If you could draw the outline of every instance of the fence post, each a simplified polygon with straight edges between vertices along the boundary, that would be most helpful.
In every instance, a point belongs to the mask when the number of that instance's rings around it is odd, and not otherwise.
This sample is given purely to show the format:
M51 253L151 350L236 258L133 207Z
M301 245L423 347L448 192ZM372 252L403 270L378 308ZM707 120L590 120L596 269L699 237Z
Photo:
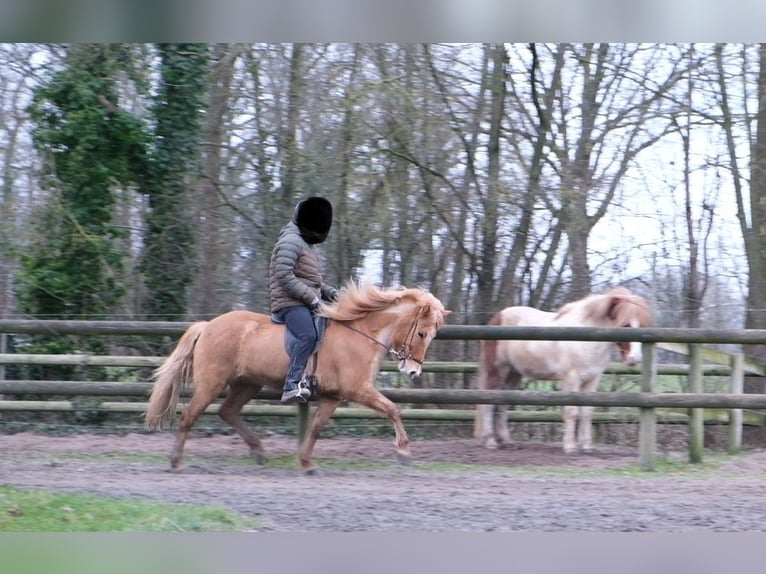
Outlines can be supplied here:
M0 353L4 354L8 354L7 343L7 333L0 333ZM5 365L0 364L0 380L5 380Z
M650 407L640 407L639 412L639 465L642 471L651 471L655 469L656 446L656 414L654 409ZM643 342L642 347L641 392L648 393L655 393L657 364L656 353L656 344L652 342Z
M694 463L702 462L704 446L704 409L698 408L691 408L689 412L688 435L689 433L689 462ZM702 355L700 343L691 343L689 346L689 373L688 377L689 387L689 392L694 393L700 393L704 392L702 372Z
M735 454L741 451L742 445L743 419L743 409L731 409L729 413L728 440L728 454ZM734 353L731 358L731 364L730 393L735 394L742 394L744 386L744 362L745 356L741 353Z

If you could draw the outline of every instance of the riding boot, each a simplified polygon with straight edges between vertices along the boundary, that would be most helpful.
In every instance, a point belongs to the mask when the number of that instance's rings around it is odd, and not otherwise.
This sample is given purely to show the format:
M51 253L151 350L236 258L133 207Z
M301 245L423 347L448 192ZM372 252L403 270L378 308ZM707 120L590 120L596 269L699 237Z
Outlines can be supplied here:
M311 391L305 379L302 379L298 381L287 379L283 388L283 393L281 397L281 404L291 404L297 402L306 403L311 395Z
M299 357L292 355L290 358L290 363L283 388L283 393L281 399L282 404L290 404L296 402L307 402L310 397L311 393L309 386L305 380L304 372L307 363Z

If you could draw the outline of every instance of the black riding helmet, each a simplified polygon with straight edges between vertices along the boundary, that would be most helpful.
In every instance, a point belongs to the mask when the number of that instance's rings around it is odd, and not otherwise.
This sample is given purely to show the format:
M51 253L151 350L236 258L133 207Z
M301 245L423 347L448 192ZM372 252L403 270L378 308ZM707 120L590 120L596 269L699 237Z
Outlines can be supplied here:
M313 244L322 243L328 236L332 223L332 205L328 200L321 197L310 197L298 203L294 211L293 221L297 226L303 239L308 243Z

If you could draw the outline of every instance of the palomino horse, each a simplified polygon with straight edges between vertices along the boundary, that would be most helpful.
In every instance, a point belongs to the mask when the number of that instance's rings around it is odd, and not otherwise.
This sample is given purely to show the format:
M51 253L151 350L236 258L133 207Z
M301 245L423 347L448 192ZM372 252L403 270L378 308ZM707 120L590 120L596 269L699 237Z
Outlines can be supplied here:
M343 288L337 302L320 306L319 314L329 319L315 365L318 402L309 430L298 451L300 463L308 473L315 469L311 454L323 426L329 419L340 401L354 401L384 414L392 421L395 431L395 452L402 461L410 458L409 439L403 426L398 407L375 388L374 382L384 356L388 351L397 359L400 372L412 378L419 376L426 351L449 312L436 297L420 289L379 289L371 285L360 286L350 282ZM260 439L241 421L240 411L263 387L282 388L288 367L289 358L285 350L285 326L273 323L268 315L239 310L225 313L209 321L196 322L188 328L169 357L156 371L145 420L147 428L155 430L174 421L182 387L193 383L193 395L183 410L170 459L172 469L178 468L181 463L184 444L194 422L228 385L228 393L219 410L219 416L236 430L259 462L263 461L264 453Z
M478 383L480 389L519 389L522 378L560 381L563 392L596 391L603 373L608 364L613 342L599 342L524 340L482 340L481 344ZM621 286L602 294L592 294L580 300L568 303L555 312L546 312L529 307L519 306L505 308L496 314L487 324L510 326L645 327L650 323L650 309L646 300ZM507 419L507 408L503 405L477 405L474 434L488 448L497 448L499 442L511 442ZM564 406L563 411L564 426L563 448L566 453L574 453L578 446L585 451L592 450L591 425L593 406ZM641 361L641 345L636 342L618 342L624 364L635 365Z

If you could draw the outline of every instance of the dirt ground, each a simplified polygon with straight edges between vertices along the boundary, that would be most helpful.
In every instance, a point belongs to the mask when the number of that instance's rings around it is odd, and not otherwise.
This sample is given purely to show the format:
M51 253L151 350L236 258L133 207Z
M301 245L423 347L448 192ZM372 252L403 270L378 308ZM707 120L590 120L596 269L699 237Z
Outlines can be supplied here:
M264 531L657 531L766 531L766 449L753 449L734 457L712 455L704 465L662 465L661 470L643 474L636 471L637 450L634 446L597 445L594 454L565 456L558 443L525 442L492 452L482 448L472 439L413 440L414 463L404 466L395 463L390 438L321 438L314 453L322 468L317 476L306 476L294 466L253 464L240 438L231 435L193 436L187 443L185 468L180 472L168 472L167 457L173 438L172 433L112 435L84 434L60 437L25 432L0 436L0 484L68 492L85 492L133 499L220 506L260 518ZM271 458L294 455L297 439L273 434L263 439ZM686 460L684 451L662 453L662 460Z

